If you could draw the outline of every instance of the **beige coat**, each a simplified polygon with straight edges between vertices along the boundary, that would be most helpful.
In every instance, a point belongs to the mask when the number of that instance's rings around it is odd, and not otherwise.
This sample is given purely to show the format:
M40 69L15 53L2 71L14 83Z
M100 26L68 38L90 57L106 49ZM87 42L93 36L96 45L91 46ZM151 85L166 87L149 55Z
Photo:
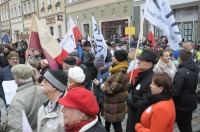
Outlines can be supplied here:
M50 106L48 105L49 101L46 101L40 108L38 114L38 120L37 124L38 122L37 132L63 132L65 131L64 124L63 113L61 112L62 106L56 102L56 107L52 110L50 110Z
M13 99L12 100L9 107L8 106L7 114L5 117L3 122L7 129L6 131L11 132L21 132L23 131L22 120L22 111L20 110L23 110L27 117L29 123L32 129L35 130L37 129L37 116L36 116L41 105L45 102L46 98L42 93L42 88L39 86L34 85L33 82L28 82L30 83L21 84L23 85L18 86L17 92Z

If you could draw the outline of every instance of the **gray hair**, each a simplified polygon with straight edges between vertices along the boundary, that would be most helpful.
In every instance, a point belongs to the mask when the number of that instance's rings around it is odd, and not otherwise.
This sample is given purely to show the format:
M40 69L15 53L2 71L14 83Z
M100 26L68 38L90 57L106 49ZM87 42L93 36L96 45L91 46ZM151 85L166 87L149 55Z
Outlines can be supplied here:
M32 58L28 60L29 64L32 66L33 66L37 63L39 63L39 61L34 57L32 57Z

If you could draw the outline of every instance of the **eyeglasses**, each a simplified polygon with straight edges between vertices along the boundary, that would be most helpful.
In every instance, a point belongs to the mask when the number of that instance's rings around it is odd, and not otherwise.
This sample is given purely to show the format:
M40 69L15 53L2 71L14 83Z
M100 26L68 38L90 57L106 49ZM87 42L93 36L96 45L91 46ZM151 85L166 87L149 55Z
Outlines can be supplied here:
M19 60L19 58L11 58L8 60Z

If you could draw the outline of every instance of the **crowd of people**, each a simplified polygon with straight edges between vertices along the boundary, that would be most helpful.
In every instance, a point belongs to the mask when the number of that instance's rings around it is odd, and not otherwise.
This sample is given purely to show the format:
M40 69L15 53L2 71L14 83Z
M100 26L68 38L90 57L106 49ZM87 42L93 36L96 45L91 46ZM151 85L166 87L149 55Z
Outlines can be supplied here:
M42 52L37 49L27 49L28 45L24 41L13 44L3 45L0 48L1 53L0 60L0 88L1 124L0 131L5 132L22 132L24 127L23 118L24 113L32 130L39 132L109 132L112 124L115 132L123 132L122 123L126 113L128 114L126 125L126 132L173 132L175 121L181 132L192 132L191 120L193 111L197 108L198 98L197 93L197 89L199 69L200 53L195 48L193 41L183 42L180 43L180 50L172 51L168 45L167 37L163 36L161 40L156 42L155 46L143 36L137 50L138 39L133 39L130 43L122 39L120 44L115 40L111 41L106 41L107 47L107 56L102 55L95 56L96 50L95 43L91 38L90 42L83 38L78 40L77 45L82 47L81 53L76 49L63 59L63 64L59 65L58 69L52 69ZM15 94L10 103L8 103L4 92L3 81L15 80L18 87ZM104 117L105 125L101 122Z

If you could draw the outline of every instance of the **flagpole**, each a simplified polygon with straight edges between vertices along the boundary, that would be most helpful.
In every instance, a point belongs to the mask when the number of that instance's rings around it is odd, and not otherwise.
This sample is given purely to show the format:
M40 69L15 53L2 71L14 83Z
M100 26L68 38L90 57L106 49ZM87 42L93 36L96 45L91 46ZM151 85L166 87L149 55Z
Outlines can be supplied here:
M32 17L32 21L30 31L29 41L27 50L25 63L26 65L28 61L28 56L30 45L31 36L33 24L34 21L33 20L35 16L35 14L33 14Z
M129 84L131 84L132 79L134 71L134 68L136 63L137 51L139 46L140 40L142 37L143 26L144 20L144 15L142 15L142 19L140 29L139 36L136 49L135 50L134 60L133 69L131 72L130 81L129 79Z

